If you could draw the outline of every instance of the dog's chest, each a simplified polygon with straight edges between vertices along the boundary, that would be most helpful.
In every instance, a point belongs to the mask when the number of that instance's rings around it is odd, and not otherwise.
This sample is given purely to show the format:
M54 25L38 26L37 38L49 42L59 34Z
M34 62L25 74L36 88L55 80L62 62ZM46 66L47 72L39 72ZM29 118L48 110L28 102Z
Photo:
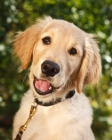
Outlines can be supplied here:
M27 137L28 133L32 133L31 135L31 139L35 140L39 139L37 140L45 140L49 139L50 140L61 139L61 134L63 137L63 133L65 132L68 125L68 123L69 125L71 120L72 122L71 110L70 112L69 108L66 108L66 106L55 107L55 106L53 107L38 107L37 111L34 117L31 121L29 125L25 135L26 135Z

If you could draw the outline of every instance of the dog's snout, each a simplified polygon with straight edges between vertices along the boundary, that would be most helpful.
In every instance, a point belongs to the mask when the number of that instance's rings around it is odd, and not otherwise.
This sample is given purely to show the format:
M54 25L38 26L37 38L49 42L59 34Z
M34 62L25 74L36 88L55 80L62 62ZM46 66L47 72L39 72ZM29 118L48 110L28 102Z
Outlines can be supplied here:
M41 70L43 74L44 74L48 77L51 76L52 77L59 73L60 69L59 65L55 63L54 62L49 60L45 60L42 64L41 66Z

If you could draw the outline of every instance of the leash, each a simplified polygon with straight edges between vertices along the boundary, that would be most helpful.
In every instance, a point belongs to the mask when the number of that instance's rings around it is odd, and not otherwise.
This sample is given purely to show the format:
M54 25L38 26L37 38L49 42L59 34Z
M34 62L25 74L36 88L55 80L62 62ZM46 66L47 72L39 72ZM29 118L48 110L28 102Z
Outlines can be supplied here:
M23 133L27 128L28 125L30 121L33 117L37 109L37 103L35 103L35 99L33 103L31 106L29 116L27 120L24 125L20 126L19 131L15 139L13 140L21 140L22 138Z
M75 92L75 90L73 90L69 91L69 93L63 98L65 99L59 98L57 98L57 99L47 103L43 103L41 102L36 98L34 98L34 101L32 105L31 106L29 116L27 120L24 125L20 126L18 134L17 134L15 139L13 140L21 140L22 138L22 136L24 132L27 128L30 121L33 117L37 109L37 105L45 106L49 106L60 103L61 102L65 100L66 99L72 98L74 96Z

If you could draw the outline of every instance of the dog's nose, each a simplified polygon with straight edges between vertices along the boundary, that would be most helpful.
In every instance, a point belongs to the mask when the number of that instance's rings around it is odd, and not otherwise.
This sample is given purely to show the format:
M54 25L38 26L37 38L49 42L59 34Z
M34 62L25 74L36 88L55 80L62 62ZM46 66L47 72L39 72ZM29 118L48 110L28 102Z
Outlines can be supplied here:
M59 73L60 69L59 65L55 63L54 62L49 60L45 60L42 64L41 66L41 70L43 74L44 74L48 77L51 76L52 77Z

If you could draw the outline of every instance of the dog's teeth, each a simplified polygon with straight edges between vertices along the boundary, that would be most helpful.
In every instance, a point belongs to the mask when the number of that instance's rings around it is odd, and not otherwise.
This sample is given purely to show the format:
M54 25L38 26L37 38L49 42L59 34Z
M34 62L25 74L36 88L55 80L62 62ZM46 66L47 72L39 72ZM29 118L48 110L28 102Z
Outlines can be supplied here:
M49 89L50 90L53 88L50 86Z

